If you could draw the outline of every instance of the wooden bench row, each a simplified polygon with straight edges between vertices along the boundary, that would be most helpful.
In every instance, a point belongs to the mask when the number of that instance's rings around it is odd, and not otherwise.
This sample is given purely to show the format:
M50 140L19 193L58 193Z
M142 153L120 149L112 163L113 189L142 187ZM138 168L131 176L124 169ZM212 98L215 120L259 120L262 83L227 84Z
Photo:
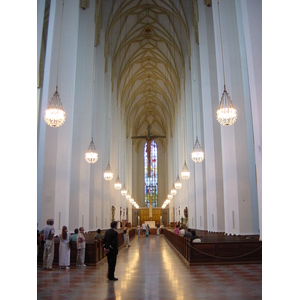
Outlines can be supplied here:
M246 263L262 263L262 242L255 239L240 238L235 241L225 241L225 239L220 242L209 242L207 237L205 242L197 243L190 243L189 239L185 238L180 235L174 234L173 230L165 230L164 235L167 240L178 252L188 265L213 264L223 264Z
M85 233L86 242L85 259L85 264L88 266L94 266L99 264L105 257L102 244L103 245L102 241L94 240L94 236L96 232L92 233ZM53 267L58 267L59 263L59 238L55 236L54 241L54 254ZM70 266L76 266L77 254L77 247L76 242L73 242L71 246L70 257ZM43 259L44 245L40 245L37 260L37 264L42 267L43 264ZM124 237L122 231L118 229L118 241L119 249L124 246ZM135 235L135 230L131 229L129 232L129 238L132 239Z

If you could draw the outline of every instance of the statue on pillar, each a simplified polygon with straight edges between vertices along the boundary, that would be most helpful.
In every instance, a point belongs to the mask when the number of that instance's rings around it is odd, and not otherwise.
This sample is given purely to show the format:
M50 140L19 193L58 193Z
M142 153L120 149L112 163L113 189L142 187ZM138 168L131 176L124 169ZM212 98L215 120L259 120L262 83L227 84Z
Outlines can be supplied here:
M115 221L115 208L113 205L111 208L111 220L112 222Z

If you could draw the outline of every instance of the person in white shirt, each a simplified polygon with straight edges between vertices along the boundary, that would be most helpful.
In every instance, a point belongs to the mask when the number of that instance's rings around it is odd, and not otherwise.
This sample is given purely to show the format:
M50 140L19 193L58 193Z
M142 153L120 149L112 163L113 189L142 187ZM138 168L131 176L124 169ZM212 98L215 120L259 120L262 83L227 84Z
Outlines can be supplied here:
M146 226L145 221L142 225L143 236L144 235L146 234Z
M43 263L43 268L48 270L52 270L52 266L54 257L54 240L55 230L53 226L54 224L54 220L52 219L48 219L47 221L47 225L45 226L41 232L43 234L45 243L44 244Z
M86 265L84 263L85 257L85 253L86 243L84 233L84 227L80 227L79 230L79 232L77 238L77 261L78 265L76 266L82 267L86 267Z

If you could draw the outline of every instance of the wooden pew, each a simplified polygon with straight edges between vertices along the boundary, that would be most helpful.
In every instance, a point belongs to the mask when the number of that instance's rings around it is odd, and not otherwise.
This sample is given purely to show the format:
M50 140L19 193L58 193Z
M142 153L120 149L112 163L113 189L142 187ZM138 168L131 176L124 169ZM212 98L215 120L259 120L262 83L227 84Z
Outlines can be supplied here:
M210 242L208 233L205 238L202 237L202 243L190 243L189 239L183 237L183 236L174 234L173 229L166 229L164 235L167 240L185 261L188 265L211 264L222 264L245 263L262 263L262 242L255 237L253 239L245 237L229 237L218 235L218 239L213 238L214 241Z

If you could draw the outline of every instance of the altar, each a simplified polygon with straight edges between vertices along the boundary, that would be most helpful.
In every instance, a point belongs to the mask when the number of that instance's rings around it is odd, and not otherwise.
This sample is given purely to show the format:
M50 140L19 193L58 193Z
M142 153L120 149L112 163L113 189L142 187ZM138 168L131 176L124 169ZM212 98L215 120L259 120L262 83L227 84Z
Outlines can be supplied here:
M156 228L156 226L155 221L145 221L146 226L147 225L149 225L150 228Z

